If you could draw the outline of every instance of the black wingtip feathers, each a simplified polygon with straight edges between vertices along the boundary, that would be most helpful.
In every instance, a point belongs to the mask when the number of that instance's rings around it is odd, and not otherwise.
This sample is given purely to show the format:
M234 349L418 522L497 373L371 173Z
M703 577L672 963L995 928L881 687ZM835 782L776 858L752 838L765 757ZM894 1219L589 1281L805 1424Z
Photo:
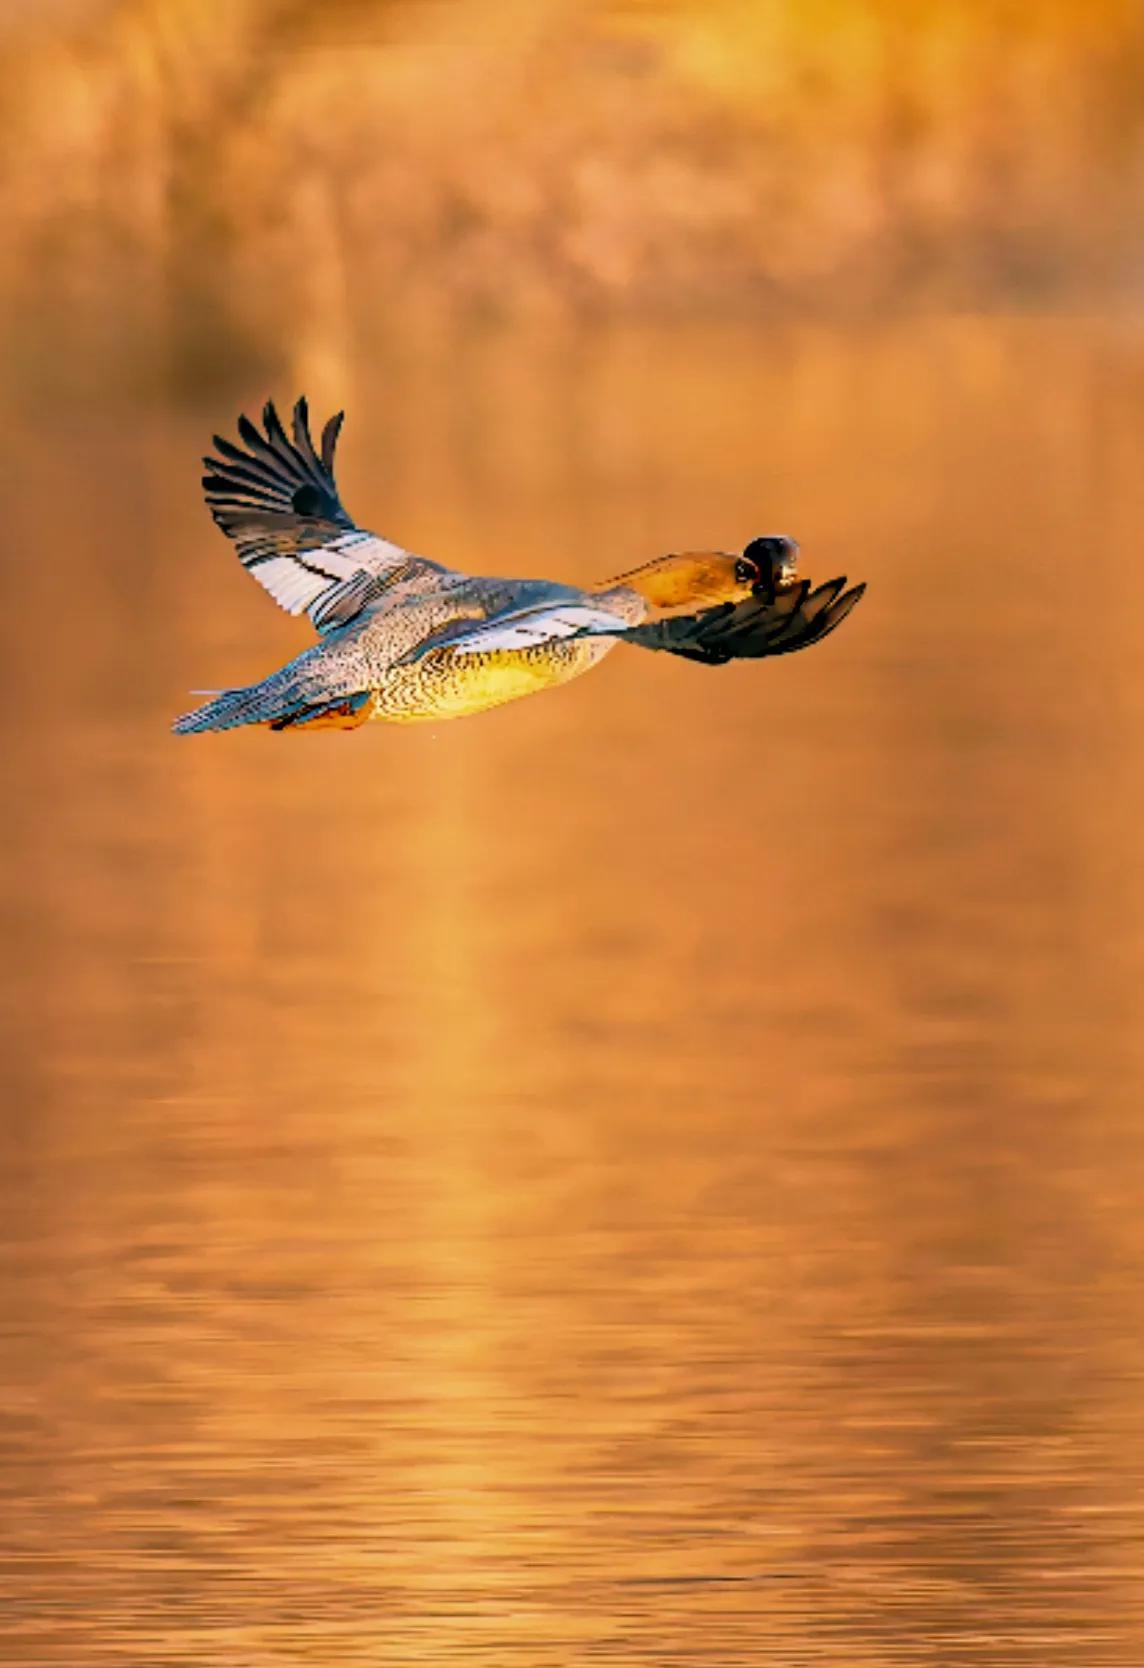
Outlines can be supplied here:
M331 418L323 431L320 456L310 435L308 401L302 395L293 406L290 439L274 402L268 399L262 410L262 430L245 414L240 415L236 424L242 447L220 436L213 437L217 456L206 456L203 486L209 508L223 530L231 533L244 512L282 513L322 520L350 529L354 524L339 500L334 475L334 456L343 413Z

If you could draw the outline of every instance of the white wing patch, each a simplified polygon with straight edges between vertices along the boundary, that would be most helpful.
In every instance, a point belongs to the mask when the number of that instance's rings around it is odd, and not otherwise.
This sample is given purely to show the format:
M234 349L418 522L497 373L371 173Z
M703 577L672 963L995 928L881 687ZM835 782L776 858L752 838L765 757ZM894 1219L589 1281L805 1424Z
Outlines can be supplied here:
M383 581L388 574L396 578L412 559L403 548L371 534L355 531L317 547L292 554L277 554L250 563L249 570L277 603L294 616L307 611L317 628L336 622L336 605L348 588L347 583L363 575Z
M311 606L330 586L329 579L312 573L294 558L278 556L262 561L251 570L273 599L291 615L299 615Z
M614 612L586 604L549 604L479 625L448 643L451 652L461 655L519 650L550 642L586 635L610 635L627 630L628 622Z

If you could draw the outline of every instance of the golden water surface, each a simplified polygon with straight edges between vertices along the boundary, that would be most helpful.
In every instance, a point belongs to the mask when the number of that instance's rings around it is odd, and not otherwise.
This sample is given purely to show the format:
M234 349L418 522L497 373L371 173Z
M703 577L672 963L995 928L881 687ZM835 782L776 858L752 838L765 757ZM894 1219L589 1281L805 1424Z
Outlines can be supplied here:
M361 357L343 444L343 493L361 521L461 566L589 579L686 545L733 547L767 529L798 534L808 572L868 579L869 595L842 632L805 656L715 671L626 649L572 687L452 726L172 739L188 690L258 677L307 641L244 575L198 504L197 454L263 384L195 400L16 400L5 418L2 868L6 1041L0 1078L0 1658L14 1668L320 1668L791 1665L1078 1668L1144 1662L1144 1123L1142 1119L1144 624L1143 332L1127 324L959 318L856 332L698 328L474 333Z

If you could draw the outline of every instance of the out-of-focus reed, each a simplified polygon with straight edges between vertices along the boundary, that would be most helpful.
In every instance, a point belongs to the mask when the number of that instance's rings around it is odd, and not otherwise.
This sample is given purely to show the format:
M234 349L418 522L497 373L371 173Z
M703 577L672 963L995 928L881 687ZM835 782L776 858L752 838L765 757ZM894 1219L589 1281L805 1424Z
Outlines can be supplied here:
M279 357L282 344L326 321L433 313L761 313L794 307L835 312L905 305L1033 305L1097 293L1131 298L1139 276L1144 179L1144 12L1126 0L1044 0L1036 7L935 0L675 0L579 0L323 0L61 0L11 11L0 27L0 293L14 344L34 317L123 355L170 351L186 373L208 374L242 355Z

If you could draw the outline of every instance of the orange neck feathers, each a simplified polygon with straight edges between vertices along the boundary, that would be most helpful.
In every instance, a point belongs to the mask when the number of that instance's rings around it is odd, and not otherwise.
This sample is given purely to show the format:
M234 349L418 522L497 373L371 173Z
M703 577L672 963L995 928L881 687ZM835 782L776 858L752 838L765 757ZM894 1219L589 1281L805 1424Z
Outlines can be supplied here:
M737 558L721 552L690 552L665 556L607 582L601 589L623 587L634 591L655 608L666 609L713 604L728 600L738 600L749 594L750 586L736 579Z

